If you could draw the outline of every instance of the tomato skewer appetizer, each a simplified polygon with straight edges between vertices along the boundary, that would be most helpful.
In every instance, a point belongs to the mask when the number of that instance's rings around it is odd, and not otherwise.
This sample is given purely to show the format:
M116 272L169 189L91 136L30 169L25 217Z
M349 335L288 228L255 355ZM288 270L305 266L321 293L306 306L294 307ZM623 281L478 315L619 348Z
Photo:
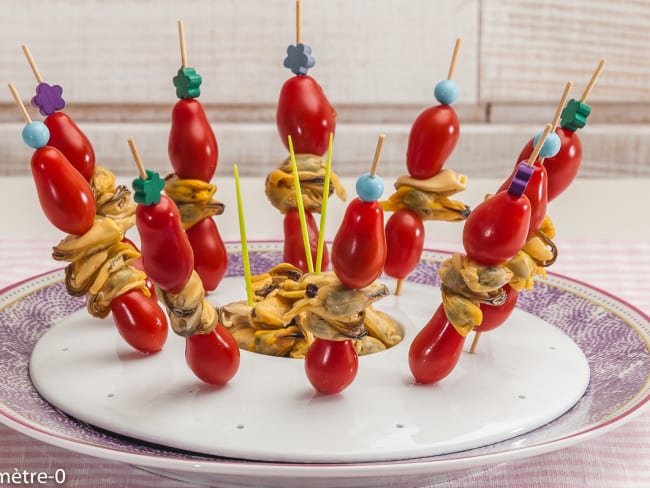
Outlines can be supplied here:
M503 265L513 258L525 244L528 236L531 216L531 205L524 191L533 172L532 167L551 128L549 124L540 138L530 160L521 162L518 171L508 188L485 200L474 209L465 223L463 231L463 244L466 255L456 254L442 264L440 269L442 302L430 320L412 341L409 351L409 367L416 382L422 384L433 384L448 376L454 369L460 357L466 335L475 327L480 325L483 318L480 303L487 303L497 306L504 306L508 298L503 288L508 283L513 273Z
M325 192L331 193L335 191L341 199L345 199L345 192L336 175L332 175L331 184L324 188L323 183L326 164L322 157L327 150L330 138L336 131L336 113L317 81L306 73L316 64L310 46L302 42L301 1L296 0L296 44L288 46L283 65L295 74L281 86L276 113L276 123L279 135L287 150L294 150L294 158L299 171L299 179L304 191L304 215L309 233L311 256L307 257L300 234L300 220L291 174L290 157L266 178L266 194L272 204L284 214L284 261L300 268L305 272L309 271L307 263L315 260L319 231L313 213L320 212L321 195ZM324 246L322 254L323 269L327 269L329 262L329 251ZM288 140L291 136L293 148L289 147Z
M22 112L27 124L23 130L23 139L27 145L35 149L32 159L32 172L41 206L46 216L55 227L69 235L53 249L53 259L71 262L66 269L65 283L67 292L74 296L88 295L87 307L90 314L102 319L112 312L114 322L120 334L129 345L144 353L154 353L160 351L166 342L168 328L164 314L147 288L146 277L133 263L140 253L130 244L123 242L124 233L129 225L127 219L114 219L96 214L97 208L92 188L79 171L71 164L63 153L47 143L50 137L49 129L44 123L31 120L13 85L8 84L13 96Z
M216 385L225 385L236 373L239 366L240 354L236 343L230 334L218 321L218 315L213 305L205 299L205 292L200 278L194 268L194 255L188 238L183 229L178 209L170 198L161 194L165 183L156 172L145 170L132 138L128 142L139 170L140 176L132 182L135 190L134 198L137 203L136 222L142 245L142 259L144 270L157 287L157 293L166 307L172 328L176 334L186 338L186 362L195 375L204 382Z
M332 263L334 272L345 288L360 289L369 286L381 275L386 257L386 245L384 232L383 211L377 200L381 197L384 188L382 180L376 173L385 137L383 134L379 136L371 171L358 179L356 186L358 197L351 201L345 213L332 245ZM358 371L358 355L351 340L331 340L316 336L305 356L305 371L309 380L316 390L325 394L336 394L348 387L354 380Z
M564 108L561 115L560 127L554 130L560 141L560 150L554 157L546 158L544 164L548 174L548 202L552 201L568 188L577 175L582 161L582 145L576 130L584 127L591 112L591 108L586 102L606 62L601 59L580 99L571 99ZM521 151L517 161L527 159L531 153L535 142L531 139Z
M393 212L386 225L387 253L384 272L397 280L395 294L400 296L403 281L413 270L419 261L423 250L425 235L424 220L462 221L469 215L469 207L457 201L449 200L449 196L465 189L466 177L448 169L442 170L443 165L457 144L459 133L459 125L457 116L451 105L458 97L458 87L453 78L461 41L457 38L447 78L437 83L433 94L440 104L424 110L414 121L410 132L406 157L407 169L410 175L399 177L395 184L396 192L388 200L382 203L384 210Z
M515 308L519 290L532 288L532 276L538 274L545 276L544 268L550 266L556 259L556 249L551 240L553 232L552 226L546 213L548 204L548 177L544 163L546 159L554 157L560 150L560 138L555 132L572 85L570 80L566 85L550 126L550 130L539 152L539 158L534 163L532 167L534 171L524 191L531 204L531 219L527 242L515 259L508 264L511 270L516 271L515 275L503 289L507 296L505 304L497 306L481 303L480 307L483 314L483 319L480 326L476 330L469 352L475 353L482 333L493 330L505 322ZM513 173L497 191L502 191L508 187L514 177ZM539 133L533 139L535 146L543 133Z
M166 193L176 203L181 213L182 222L194 254L194 266L201 279L204 288L209 291L215 290L223 278L227 269L228 257L226 249L215 222L212 217L223 213L225 205L211 198L216 191L216 186L210 184L218 165L218 146L216 137L206 116L203 106L198 100L202 78L192 67L188 68L183 23L179 19L178 26L181 54L181 66L173 80L179 100L174 106L171 116L171 125L168 144L168 155L175 173L167 178Z

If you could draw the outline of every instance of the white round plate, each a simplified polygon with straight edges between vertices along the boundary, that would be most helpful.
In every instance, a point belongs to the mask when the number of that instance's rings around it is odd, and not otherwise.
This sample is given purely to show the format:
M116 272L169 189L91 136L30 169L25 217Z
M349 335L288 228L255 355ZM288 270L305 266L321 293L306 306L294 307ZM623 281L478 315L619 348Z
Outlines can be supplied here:
M360 486L389 485L396 480L406 477L415 485L431 481L435 476L539 454L561 448L606 431L631 417L650 398L650 355L648 351L650 324L647 316L625 303L601 291L556 275L536 284L534 290L520 294L518 306L521 310L558 327L578 345L587 358L592 375L585 394L572 409L555 420L529 433L482 447L458 452L392 461L321 463L310 462L300 463L248 461L197 454L145 443L91 427L65 415L44 401L31 384L27 368L32 351L38 339L53 325L71 316L85 305L83 300L71 298L66 294L61 272L53 272L10 287L0 294L0 420L15 429L54 445L107 459L130 463L180 478L225 485L305 486ZM439 262L447 256L443 253L428 251L410 278L410 282L433 286L438 286L436 270ZM265 270L281 259L279 243L259 243L252 246L256 271ZM241 276L241 255L232 253L229 272L231 276ZM479 415L482 404L481 400L466 407L470 415ZM491 341L485 340L481 345L481 353L489 354ZM473 359L465 355L458 367Z

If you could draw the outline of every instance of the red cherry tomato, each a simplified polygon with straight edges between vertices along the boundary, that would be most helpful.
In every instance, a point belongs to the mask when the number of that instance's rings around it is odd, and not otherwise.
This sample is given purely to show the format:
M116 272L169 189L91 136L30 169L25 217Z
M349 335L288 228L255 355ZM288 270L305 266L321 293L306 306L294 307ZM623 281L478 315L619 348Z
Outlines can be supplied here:
M291 209L286 214L284 218L284 248L283 258L285 262L292 264L301 269L304 273L308 271L307 263L301 229L299 213L297 209ZM313 266L316 266L318 237L319 231L312 213L305 210L305 218L307 226ZM322 258L321 269L326 270L329 265L329 256L326 245L324 245Z
M283 143L288 150L288 143L287 136L291 135L295 153L307 153L321 156L327 152L330 133L334 133L336 122L336 112L326 97L320 85L311 77L307 75L299 75L288 79L282 86L279 98L276 115L276 124Z
M155 299L149 298L142 294L140 290L131 290L117 297L111 301L111 309L114 321L120 334L127 343L136 349L144 353L155 353L162 350L168 335L168 325L165 314Z
M506 321L512 313L515 308L517 302L518 292L507 284L503 287L507 295L506 300L502 305L497 306L481 303L480 308L483 314L481 325L474 330L481 333L495 329Z
M71 165L62 152L51 146L44 146L35 151L31 160L31 170L41 207L45 215L52 224L60 230L70 234L81 235L88 231L93 226L96 212L96 204L89 184L80 173Z
M162 195L159 204L149 205L138 205L136 211L136 220L137 228L141 238L141 246L144 270L154 283L164 290L173 293L179 293L187 283L194 268L194 256L189 240L182 226L177 206L167 195Z
M483 265L498 265L507 261L520 251L527 239L531 216L531 208L528 199L525 195L518 197L511 195L505 190L482 202L472 211L465 223L463 231L463 244L469 259Z
M377 201L367 202L357 197L351 201L346 210L340 227L335 237L332 245L331 258L334 271L341 282L347 287L357 289L367 286L380 276L384 267L387 252L383 218L383 209Z
M86 181L90 181L93 175L95 166L95 154L92 145L87 137L69 116L64 112L58 111L45 118L44 123L48 128L50 133L48 145L55 147L61 151L75 168L80 172Z
M168 143L168 152L171 164L176 174L182 179L196 179L209 182L214 175L218 160L218 147L216 138L200 102L195 99L181 99L175 105L172 112L170 133Z
M422 384L432 384L441 380L450 374L456 366L463 348L465 337L460 335L446 317L444 309L441 304L430 320L416 336L411 344L409 351L409 367L416 382Z
M544 165L548 174L548 202L552 201L565 190L570 185L577 175L582 159L582 147L579 137L576 132L570 130L565 128L557 128L556 132L560 138L561 144L560 150L556 156L544 159ZM518 162L528 158L532 154L533 148L533 140L531 139L522 150L519 157Z
M414 212L408 209L401 209L393 214L387 221L385 230L387 250L386 259L384 269L387 275L397 279L403 279L411 273L419 261L422 253L425 236L425 229L421 218Z
M326 394L337 394L349 386L355 378L358 370L358 356L351 341L333 341L316 338L305 355L304 365L306 374L310 382L318 392Z
M529 235L535 232L541 225L546 215L548 203L548 181L547 172L544 165L540 165L538 160L533 166L534 171L523 193L528 197L531 207L531 218L529 228ZM517 169L516 167L511 175L498 190L500 192L508 189Z
M215 290L227 271L228 257L226 247L222 240L215 222L212 218L207 218L200 221L186 231L190 243L194 254L194 267L201 279L205 290L210 291Z
M424 179L429 178L437 174L456 146L459 136L459 123L454 109L448 105L437 105L424 110L416 119L412 126L409 137L406 158L408 172L413 178Z
M220 323L212 332L204 334L195 334L187 338L185 353L186 362L192 371L198 378L207 383L220 386L226 384L236 373L239 367L240 359L240 352L235 341L228 331Z

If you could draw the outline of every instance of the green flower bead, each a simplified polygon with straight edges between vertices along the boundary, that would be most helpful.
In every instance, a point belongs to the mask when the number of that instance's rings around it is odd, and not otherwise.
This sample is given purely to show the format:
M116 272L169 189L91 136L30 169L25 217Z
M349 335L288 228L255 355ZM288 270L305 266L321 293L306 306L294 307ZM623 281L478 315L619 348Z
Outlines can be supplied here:
M133 180L132 185L134 189L134 199L137 203L145 205L153 205L159 203L161 198L161 193L165 186L165 182L158 173L150 170L146 170L147 175L147 179L137 178Z
M176 94L179 99L183 99L198 98L200 95L200 86L202 82L201 76L192 68L180 68L177 74L173 79L173 83L176 88Z

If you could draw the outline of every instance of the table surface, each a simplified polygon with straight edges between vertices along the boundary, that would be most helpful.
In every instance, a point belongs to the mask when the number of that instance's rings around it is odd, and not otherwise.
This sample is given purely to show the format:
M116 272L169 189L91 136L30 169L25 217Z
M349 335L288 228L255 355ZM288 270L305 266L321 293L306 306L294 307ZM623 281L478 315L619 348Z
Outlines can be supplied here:
M642 212L650 208L650 180L577 180L571 189L550 204L549 215L553 218L558 234L556 241L561 254L550 271L571 277L612 293L648 314L650 310L650 221ZM650 487L650 409L646 408L620 427L603 435L568 448L548 454L505 464L439 485L445 488L538 487ZM63 236L47 222L40 211L30 177L0 178L0 206L3 210L3 226L0 232L0 289L23 279L61 266L50 258L51 249ZM130 466L81 455L42 443L0 425L0 473L28 470L53 474L58 468L66 471L66 486L149 486L170 487L182 484ZM264 200L262 179L250 178L242 181L248 235L251 240L280 238L281 216ZM226 204L226 212L215 220L225 241L239 240L233 184L229 178L217 179L218 191L216 196ZM462 225L429 221L426 225L428 247L453 251L462 251L460 236ZM499 185L499 181L490 179L470 180L468 189L456 197L473 207ZM345 203L333 200L329 210L327 236L333 235L345 209ZM353 180L344 179L345 188L354 189Z

